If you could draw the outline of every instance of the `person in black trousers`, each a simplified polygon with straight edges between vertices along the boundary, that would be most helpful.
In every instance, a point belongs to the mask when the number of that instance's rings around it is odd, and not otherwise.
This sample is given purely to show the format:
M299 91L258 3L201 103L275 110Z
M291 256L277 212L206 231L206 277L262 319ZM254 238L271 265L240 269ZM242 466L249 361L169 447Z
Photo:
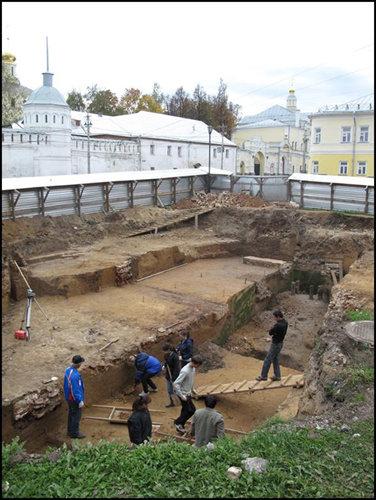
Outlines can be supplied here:
M179 333L180 342L179 343L177 349L180 357L179 358L181 361L181 369L185 366L190 362L192 357L194 353L194 346L193 348L194 341L190 337L189 331L185 329L180 332Z
M147 395L145 396L139 396L132 406L133 411L127 422L129 434L130 441L134 444L139 445L151 438L152 432L152 424L149 410L148 409L148 405L151 401L150 397Z
M181 402L182 407L180 416L174 420L174 424L178 432L184 433L185 431L184 425L189 418L195 413L196 409L192 399L192 393L196 392L194 388L194 380L195 370L199 368L203 363L201 356L195 355L187 365L182 368L179 375L174 384L175 391Z
M174 392L173 383L178 376L180 371L179 358L173 345L169 343L165 343L162 348L164 352L164 358L165 362L162 368L166 371L165 376L167 384L167 391L170 399L169 403L164 406L166 407L171 407L175 406L174 399L173 400Z
M288 323L284 318L283 314L279 309L273 313L273 315L276 321L275 325L269 330L269 333L272 337L272 342L268 353L264 361L261 373L262 374L255 379L261 381L266 381L271 364L273 363L274 372L274 376L272 376L270 380L277 381L281 380L281 375L279 362L278 358L283 346L283 341L285 337L288 327Z

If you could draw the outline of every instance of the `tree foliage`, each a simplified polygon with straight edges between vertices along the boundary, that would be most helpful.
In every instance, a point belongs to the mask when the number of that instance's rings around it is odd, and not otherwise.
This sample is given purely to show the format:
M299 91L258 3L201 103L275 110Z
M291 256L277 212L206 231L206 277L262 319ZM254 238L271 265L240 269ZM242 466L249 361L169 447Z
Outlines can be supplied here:
M217 131L221 131L229 140L235 127L239 123L241 107L229 101L226 84L220 78L220 84L216 95L209 95L200 84L197 84L192 96L181 86L171 96L163 93L159 84L154 82L151 94L143 94L140 89L126 88L120 99L111 90L100 90L97 85L87 88L87 92L83 96L74 89L69 93L67 101L73 110L84 111L112 116L124 114L133 114L142 111L146 111L199 120L211 126Z
M119 109L119 100L117 96L112 92L109 89L105 90L99 90L97 84L91 87L87 87L87 91L84 97L88 103L87 108L88 111L93 113L114 116L121 113L122 109Z
M23 103L27 100L28 96L25 87L21 86L19 80L12 74L8 65L2 63L2 126L7 127L23 118Z
M131 114L136 113L140 111L148 111L158 113L162 113L162 109L159 103L155 101L153 97L147 94L143 94L139 89L130 88L132 89L126 89L123 95L120 100L120 106L124 114Z
M68 95L66 102L70 107L72 110L77 111L84 111L86 110L86 106L83 95L75 89L73 89Z

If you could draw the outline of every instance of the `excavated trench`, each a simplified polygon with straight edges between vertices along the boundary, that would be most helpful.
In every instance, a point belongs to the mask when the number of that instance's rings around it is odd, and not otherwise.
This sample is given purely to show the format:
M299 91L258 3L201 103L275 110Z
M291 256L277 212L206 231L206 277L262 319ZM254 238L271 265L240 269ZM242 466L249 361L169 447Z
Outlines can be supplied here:
M177 345L179 330L189 328L197 350L206 360L203 370L196 377L196 387L220 380L224 382L255 378L260 372L262 361L269 347L267 331L273 324L272 309L282 308L290 324L289 335L292 343L287 342L281 357L283 375L296 374L304 370L314 344L313 340L327 308L333 276L340 280L358 256L354 249L339 255L336 244L325 248L326 257L318 263L299 265L293 253L286 262L286 253L276 251L265 254L253 245L233 238L223 242L188 246L176 246L137 253L113 253L110 246L101 248L99 254L78 251L34 257L22 268L49 320L45 321L41 311L33 304L33 319L30 342L22 343L14 339L13 332L18 329L25 305L25 286L23 278L11 267L11 305L3 322L5 334L3 351L9 352L3 371L3 440L8 442L18 434L29 452L41 451L47 446L59 446L67 440L65 432L67 410L62 396L63 372L74 353L81 353L86 359L82 372L84 378L86 398L84 415L105 418L107 410L98 410L91 405L130 406L137 392L131 395L123 392L133 384L135 370L127 362L129 355L142 350L163 360L161 347L166 341ZM220 397L218 407L230 427L248 432L285 405L286 398L298 389L287 389L250 395L243 394ZM82 426L90 441L119 438L127 441L127 431L121 426L95 420L82 419ZM160 391L153 395L152 408L165 410L166 395L164 378L160 376L155 379ZM179 412L177 407L157 419L163 421L165 431L173 434L172 419ZM109 341L117 339L116 343L102 350ZM57 382L51 382L51 376L58 376ZM204 403L200 399L195 406L202 407Z

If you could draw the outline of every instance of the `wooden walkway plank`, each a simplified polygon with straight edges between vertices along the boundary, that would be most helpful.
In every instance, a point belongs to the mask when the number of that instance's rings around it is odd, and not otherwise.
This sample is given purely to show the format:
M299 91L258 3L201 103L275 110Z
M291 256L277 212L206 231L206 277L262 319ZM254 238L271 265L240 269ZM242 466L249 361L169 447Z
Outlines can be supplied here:
M265 381L252 380L248 381L244 380L240 382L234 382L222 384L201 386L196 389L197 392L196 397L203 397L210 393L218 395L225 394L231 394L245 392L253 393L254 392L264 390L270 390L282 388L293 387L299 388L304 386L304 374L294 375L291 374L286 377L282 377L280 381L276 381L269 379Z

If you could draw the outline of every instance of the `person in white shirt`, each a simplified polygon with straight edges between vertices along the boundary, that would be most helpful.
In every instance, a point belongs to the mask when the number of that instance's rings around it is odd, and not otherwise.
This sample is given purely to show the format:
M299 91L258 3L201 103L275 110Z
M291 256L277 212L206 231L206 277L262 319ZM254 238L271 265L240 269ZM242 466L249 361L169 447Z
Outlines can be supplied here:
M184 425L189 418L195 413L196 409L192 401L192 390L194 393L194 380L195 370L199 368L202 365L203 361L201 357L195 354L187 365L182 368L178 377L174 382L174 386L175 392L181 401L182 407L180 416L174 420L175 427L179 432L184 433L185 431Z

